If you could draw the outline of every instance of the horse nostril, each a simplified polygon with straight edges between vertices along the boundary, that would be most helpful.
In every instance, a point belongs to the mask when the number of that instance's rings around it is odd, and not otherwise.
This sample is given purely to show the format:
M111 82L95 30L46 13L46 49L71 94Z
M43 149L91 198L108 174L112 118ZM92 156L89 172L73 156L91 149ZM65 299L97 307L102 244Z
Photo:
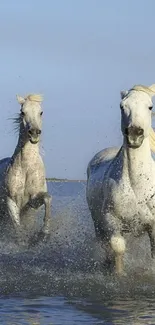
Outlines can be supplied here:
M41 134L41 130L39 129L34 129L32 128L28 130L28 134L32 136L33 134L33 136L40 135Z
M131 126L132 127L125 128L125 135L128 136L142 136L144 134L144 130L143 129L139 127Z
M28 132L31 136L32 134L33 133L31 129L29 129Z
M129 129L127 128L125 128L125 135L127 135L128 137L129 133Z
M144 130L140 128L138 128L137 131L137 133L139 136L144 134Z

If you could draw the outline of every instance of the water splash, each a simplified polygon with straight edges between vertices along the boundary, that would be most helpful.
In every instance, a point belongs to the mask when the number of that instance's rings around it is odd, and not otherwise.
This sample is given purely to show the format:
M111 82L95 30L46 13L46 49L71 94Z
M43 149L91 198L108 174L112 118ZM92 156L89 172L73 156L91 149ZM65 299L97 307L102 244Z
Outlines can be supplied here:
M23 292L36 294L53 295L54 293L75 296L87 296L96 295L96 297L106 297L111 296L119 298L123 295L130 296L138 294L146 295L146 293L154 294L155 290L155 268L150 257L150 246L147 236L133 240L132 236L128 236L127 243L128 250L125 256L125 266L127 273L127 277L120 279L114 276L107 275L104 268L105 253L103 248L100 243L96 241L93 224L85 199L85 185L73 195L64 190L65 195L61 195L64 189L57 186L56 190L53 196L53 210L51 224L51 235L48 243L40 243L34 247L28 249L25 247L16 245L14 241L10 241L6 240L0 241L0 294L7 294ZM38 215L38 220L42 220L43 212L42 208ZM30 228L32 223L28 223ZM36 223L41 225L41 222Z

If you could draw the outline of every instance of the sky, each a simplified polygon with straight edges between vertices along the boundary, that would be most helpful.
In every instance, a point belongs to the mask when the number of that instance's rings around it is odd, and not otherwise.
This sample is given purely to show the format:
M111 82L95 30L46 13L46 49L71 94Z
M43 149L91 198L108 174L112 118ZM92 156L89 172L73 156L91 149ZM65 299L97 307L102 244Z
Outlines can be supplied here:
M128 89L137 84L151 85L155 80L155 0L107 0L28 0L24 1L18 0L0 0L0 139L0 159L13 154L17 141L17 136L14 131L11 119L19 111L20 107L16 100L16 93L23 96L29 93L39 93L44 94L43 111L43 129L41 149L46 168L46 176L51 177L59 177L73 179L86 179L86 170L88 162L97 151L109 146L121 146L122 138L120 130L120 91Z

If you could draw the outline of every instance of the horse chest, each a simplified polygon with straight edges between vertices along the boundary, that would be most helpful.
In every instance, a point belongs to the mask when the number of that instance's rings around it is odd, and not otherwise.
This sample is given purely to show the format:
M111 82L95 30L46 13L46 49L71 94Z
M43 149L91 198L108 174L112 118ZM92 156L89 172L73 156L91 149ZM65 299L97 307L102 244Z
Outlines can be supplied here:
M154 223L155 217L155 201L154 186L147 187L147 183L144 190L143 188L138 187L133 189L131 186L131 183L127 181L125 182L121 181L123 182L120 182L119 186L114 188L111 194L112 202L115 215L119 217L121 219L133 223L135 222L135 218L137 219L139 223L146 224L152 224L153 221Z
M122 219L128 219L132 217L136 212L137 214L137 204L136 199L134 193L130 187L128 183L121 182L118 187L115 185L112 189L110 195L111 204L113 208L115 215L121 218Z
M8 191L11 195L13 197L22 197L24 201L25 199L27 200L31 197L32 197L37 194L35 193L43 192L45 188L45 183L46 185L45 178L44 169L40 167L40 165L36 162L34 162L33 166L23 166L26 168L23 168L20 166L17 167L13 165L8 174L7 181L6 179Z
M11 197L22 196L24 191L25 180L25 176L22 170L22 168L17 168L16 166L12 166L9 170L8 174L5 181L7 190L11 196Z
M44 173L41 173L41 171L37 169L27 173L25 181L25 193L29 195L29 196L33 196L37 193L42 192L44 189L45 181L45 177Z

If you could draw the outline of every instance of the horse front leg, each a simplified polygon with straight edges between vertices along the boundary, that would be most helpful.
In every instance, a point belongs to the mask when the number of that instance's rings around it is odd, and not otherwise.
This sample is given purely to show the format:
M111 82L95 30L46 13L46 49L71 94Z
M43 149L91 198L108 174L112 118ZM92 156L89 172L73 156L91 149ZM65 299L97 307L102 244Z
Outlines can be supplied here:
M121 226L119 222L116 217L114 217L111 213L107 213L104 218L105 222L104 226L105 228L105 236L107 239L109 246L109 247L112 251L114 255L115 261L114 260L115 271L117 275L121 275L125 274L124 271L124 256L126 248L126 243L124 238L121 233Z
M44 196L43 200L44 200L45 211L44 218L44 225L42 230L44 231L42 232L48 235L50 231L50 227L51 213L51 207L52 197L47 193L45 193Z
M23 210L23 213L27 211L30 207L34 209L37 209L43 205L45 206L45 211L43 223L43 226L40 232L35 237L33 241L33 244L37 243L40 240L44 240L49 236L50 232L51 211L51 205L52 197L46 192L42 193L40 193L36 196L31 198Z
M124 274L124 255L126 247L125 246L125 240L123 236L122 237L120 233L116 233L115 235L114 233L110 239L110 244L113 251L115 255L115 268L116 274L120 275Z

